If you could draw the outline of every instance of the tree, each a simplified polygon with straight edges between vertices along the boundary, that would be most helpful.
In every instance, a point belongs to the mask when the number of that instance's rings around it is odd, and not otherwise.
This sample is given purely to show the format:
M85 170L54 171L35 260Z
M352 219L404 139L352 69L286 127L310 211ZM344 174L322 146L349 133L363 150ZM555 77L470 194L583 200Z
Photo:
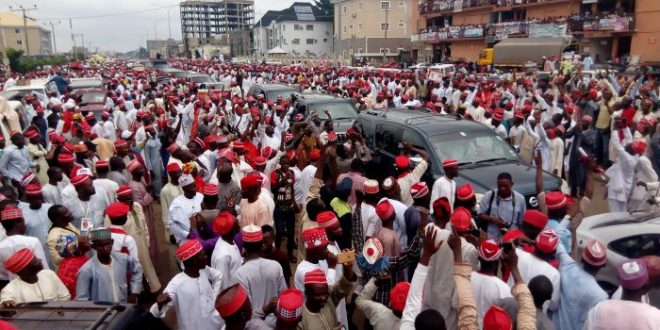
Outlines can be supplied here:
M149 57L149 53L146 48L142 47L140 47L137 52L137 57L140 58L147 58Z
M20 63L20 59L24 53L23 50L18 50L11 48L6 48L6 53L11 71L16 72L20 71L19 69Z
M334 13L334 4L332 4L331 0L313 0L313 5L314 5L320 9L325 15L333 15Z

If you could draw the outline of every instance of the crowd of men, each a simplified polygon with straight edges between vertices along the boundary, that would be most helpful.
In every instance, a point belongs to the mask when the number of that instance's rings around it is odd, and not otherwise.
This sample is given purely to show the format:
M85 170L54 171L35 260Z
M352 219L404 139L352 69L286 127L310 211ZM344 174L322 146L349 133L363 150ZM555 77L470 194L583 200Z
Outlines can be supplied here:
M207 74L231 87L219 93L152 70L134 70L119 61L77 69L65 66L8 78L5 89L24 79L47 77L58 87L45 96L26 94L19 112L0 107L9 134L0 140L0 171L3 181L0 191L0 302L6 308L25 302L75 300L134 303L144 309L144 320L165 327L161 320L174 308L177 329L603 329L658 329L660 315L647 293L660 286L660 256L648 256L616 264L620 286L612 296L600 287L595 276L607 263L607 246L595 238L578 253L574 233L593 197L594 178L608 179L606 200L611 211L650 210L657 204L660 137L657 132L659 82L642 70L633 74L603 71L591 76L582 75L580 63L568 63L550 76L514 72L495 78L463 67L439 81L428 80L424 71L384 71L337 67L329 64L280 66L176 60L171 66ZM291 98L247 94L251 84L274 82L357 100L357 108L386 111L392 107L419 108L481 122L514 147L523 162L535 166L539 209L528 209L509 172L497 174L497 185L479 199L472 185L457 185L461 159L442 159L443 176L430 183L421 179L430 166L428 151L403 141L392 175L382 179L364 171L377 156L354 126L340 138L326 109L307 109L294 105ZM107 93L102 114L81 111L82 96L65 85L71 77L102 77ZM544 170L565 179L565 192L544 190L542 177ZM167 268L181 271L168 281L163 276ZM170 263L158 262L162 254L169 255ZM410 152L421 156L419 162L409 159Z

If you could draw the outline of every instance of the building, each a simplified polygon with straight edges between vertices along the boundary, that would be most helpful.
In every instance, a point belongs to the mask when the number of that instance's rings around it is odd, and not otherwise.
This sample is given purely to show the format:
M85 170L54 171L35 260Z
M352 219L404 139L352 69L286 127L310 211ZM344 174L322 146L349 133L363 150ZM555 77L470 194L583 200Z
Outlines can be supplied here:
M397 53L401 50L410 50L411 44L411 35L417 32L419 17L418 0L393 0L387 1L365 0L331 0L334 4L335 48L337 54L346 57L357 54Z
M4 12L0 14L0 48L4 57L6 48L12 48L16 50L23 50L25 55L49 55L53 53L51 31L41 26L34 20L28 18L26 21L27 29L25 29L24 21L22 17L18 16L11 12Z
M254 0L192 0L180 2L180 9L181 25L184 47L190 56L191 51L201 46L209 44L220 46L228 46L230 43L230 34L234 31L247 31L251 29L254 22Z
M262 57L277 46L291 55L303 55L315 57L322 56L327 57L333 53L333 20L331 15L324 14L319 8L308 3L296 2L286 9L278 11L269 11L253 26L255 55Z
M159 40L147 40L147 49L150 58L156 58L158 53L162 57L167 58L174 57L178 56L179 50L179 41L172 39L161 39Z
M657 27L657 22L660 18L660 1L654 0L442 0L425 0L420 4L419 33L412 35L413 53L420 61L440 62L445 61L477 61L482 49L487 48L506 38L569 37L578 45L581 53L588 53L599 61L619 60L626 58L637 58L642 62L660 62L660 54L656 43L660 33Z

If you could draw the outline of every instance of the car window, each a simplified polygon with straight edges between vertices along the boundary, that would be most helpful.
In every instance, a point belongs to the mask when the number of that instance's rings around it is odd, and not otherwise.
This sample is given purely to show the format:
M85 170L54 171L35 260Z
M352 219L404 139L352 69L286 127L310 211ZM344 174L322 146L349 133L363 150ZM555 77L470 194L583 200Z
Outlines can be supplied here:
M328 110L333 119L337 120L342 119L353 119L357 117L357 113L350 103L342 101L341 102L331 103L311 104L310 107L311 110L317 110L320 120L325 120L328 118L324 111Z
M82 96L82 103L103 103L106 95L103 93L84 93Z
M660 255L660 234L643 234L622 238L609 243L609 248L614 251L628 258L638 258L651 255Z
M386 123L377 126L376 141L376 146L381 149L393 155L398 155L400 150L399 148L399 144L401 141L403 132L403 128L397 125Z
M427 148L427 144L419 133L409 129L404 129L402 137L402 141L410 144L414 147L428 152ZM421 157L416 153L411 151L407 153L408 156L413 162L418 163L421 161Z
M449 159L454 159L459 161L459 163L472 163L485 160L502 159L517 160L517 155L510 145L500 137L489 130L479 130L481 131L463 132L458 132L431 137L430 142L436 153L440 159L438 161Z
M281 90L271 90L267 92L267 96L268 100L276 100L278 96L281 96L283 100L289 99L291 98L291 94L295 93L295 90L291 89L283 89Z

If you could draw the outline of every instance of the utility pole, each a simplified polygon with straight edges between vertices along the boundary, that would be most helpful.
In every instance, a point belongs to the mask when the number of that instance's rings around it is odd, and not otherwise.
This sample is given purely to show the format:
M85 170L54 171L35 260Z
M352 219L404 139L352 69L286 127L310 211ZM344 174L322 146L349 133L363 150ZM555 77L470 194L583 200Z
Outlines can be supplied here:
M26 8L21 5L19 8L14 9L10 7L11 12L16 12L21 11L23 19L24 35L26 51L26 55L29 55L30 51L29 50L29 42L27 26L27 18L26 12L29 11L37 10L37 6L35 4L33 8Z
M53 41L53 54L57 54L57 48L56 41L55 30L54 26L61 23L61 21L57 21L57 23L51 22L45 23L45 25L49 25L51 28L52 37Z

